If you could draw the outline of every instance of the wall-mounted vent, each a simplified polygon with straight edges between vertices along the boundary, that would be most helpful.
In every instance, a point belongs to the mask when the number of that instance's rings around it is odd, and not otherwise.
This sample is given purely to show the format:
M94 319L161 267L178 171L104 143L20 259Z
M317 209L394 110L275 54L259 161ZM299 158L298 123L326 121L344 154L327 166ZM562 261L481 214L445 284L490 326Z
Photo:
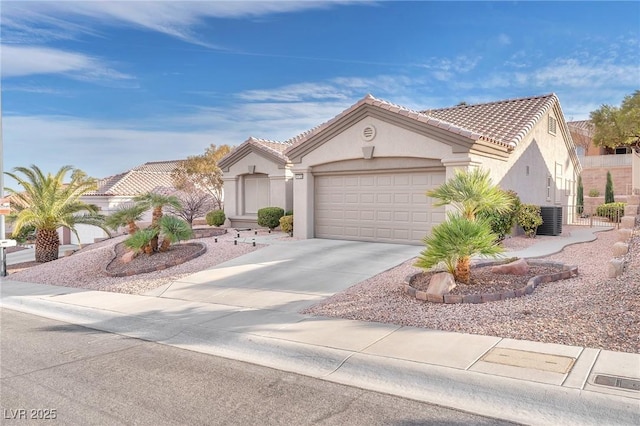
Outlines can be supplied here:
M548 132L551 134L555 135L556 133L557 121L555 117L551 116L549 116L548 125Z
M366 125L362 130L362 137L364 141L371 141L375 138L376 134L376 130L374 126L372 125Z

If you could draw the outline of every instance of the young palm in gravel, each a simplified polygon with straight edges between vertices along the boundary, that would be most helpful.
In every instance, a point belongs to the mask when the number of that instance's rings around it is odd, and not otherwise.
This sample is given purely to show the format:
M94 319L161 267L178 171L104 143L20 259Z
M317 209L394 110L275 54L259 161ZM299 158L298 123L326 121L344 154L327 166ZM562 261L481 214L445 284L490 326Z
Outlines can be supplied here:
M484 211L493 211L499 213L505 213L509 211L513 202L512 197L493 184L489 176L489 172L476 168L470 171L456 171L455 176L437 188L427 192L427 196L440 200L434 204L436 206L451 205L455 208L466 218L470 220L474 220L477 214Z
M448 273L453 274L455 280L464 283L470 283L470 265L471 257L477 255L496 257L504 251L496 242L496 237L486 220L470 220L457 213L449 213L447 220L433 228L432 233L423 240L427 248L422 251L415 266L422 268L429 269L443 262Z
M105 224L115 231L120 227L127 226L129 235L133 235L139 228L135 222L142 219L146 209L142 205L126 205L121 207L113 213L106 217Z
M133 200L145 209L145 210L152 209L152 222L150 227L159 231L159 222L163 215L163 207L172 207L178 209L181 207L180 200L175 196L169 196L153 193L148 193L135 197ZM151 249L156 252L158 248L158 236L156 235L150 242Z
M193 236L193 231L187 222L175 216L163 216L159 222L160 232L163 237L163 240L161 245L159 251L166 252L169 248L170 244L176 243L182 240L187 240Z
M48 262L58 259L60 242L57 229L61 227L67 227L78 237L75 226L79 224L85 224L99 227L109 232L104 222L104 217L98 214L98 208L94 205L88 204L80 200L81 196L97 188L96 181L88 177L81 171L70 166L62 166L54 176L50 173L45 175L37 166L33 165L29 168L23 167L15 167L12 173L5 173L16 180L23 190L19 191L7 188L12 200L12 206L16 213L13 232L18 234L24 226L32 225L36 228L35 257L37 262ZM70 183L63 183L68 172L72 172Z

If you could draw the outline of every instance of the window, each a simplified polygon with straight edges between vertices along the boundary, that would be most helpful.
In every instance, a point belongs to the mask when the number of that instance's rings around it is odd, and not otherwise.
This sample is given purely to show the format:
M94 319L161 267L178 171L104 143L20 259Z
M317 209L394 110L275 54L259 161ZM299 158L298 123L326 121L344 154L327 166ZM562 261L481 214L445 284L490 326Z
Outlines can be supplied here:
M556 133L557 121L555 117L551 116L549 116L548 123L548 132L551 134L555 135Z
M552 176L548 175L547 177L546 190L546 199L547 201L551 201L551 186L553 181Z

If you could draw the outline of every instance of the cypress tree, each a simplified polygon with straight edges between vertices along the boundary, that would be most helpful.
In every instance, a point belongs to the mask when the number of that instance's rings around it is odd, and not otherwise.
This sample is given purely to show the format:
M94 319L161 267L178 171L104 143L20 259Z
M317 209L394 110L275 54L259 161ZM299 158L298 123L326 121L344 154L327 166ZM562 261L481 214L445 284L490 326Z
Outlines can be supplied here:
M582 214L584 210L584 190L581 178L581 176L578 177L577 192L577 199L576 203L577 207L577 212L578 214Z
M608 171L607 174L605 193L605 204L612 203L614 202L614 196L612 179L610 171Z

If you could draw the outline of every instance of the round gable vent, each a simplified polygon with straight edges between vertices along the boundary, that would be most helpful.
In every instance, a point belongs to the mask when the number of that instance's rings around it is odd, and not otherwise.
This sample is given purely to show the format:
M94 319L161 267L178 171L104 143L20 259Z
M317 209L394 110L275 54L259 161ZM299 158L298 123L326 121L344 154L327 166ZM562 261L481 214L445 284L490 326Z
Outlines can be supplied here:
M366 125L362 130L362 139L365 141L370 141L374 139L376 135L376 130L374 126L372 125Z

